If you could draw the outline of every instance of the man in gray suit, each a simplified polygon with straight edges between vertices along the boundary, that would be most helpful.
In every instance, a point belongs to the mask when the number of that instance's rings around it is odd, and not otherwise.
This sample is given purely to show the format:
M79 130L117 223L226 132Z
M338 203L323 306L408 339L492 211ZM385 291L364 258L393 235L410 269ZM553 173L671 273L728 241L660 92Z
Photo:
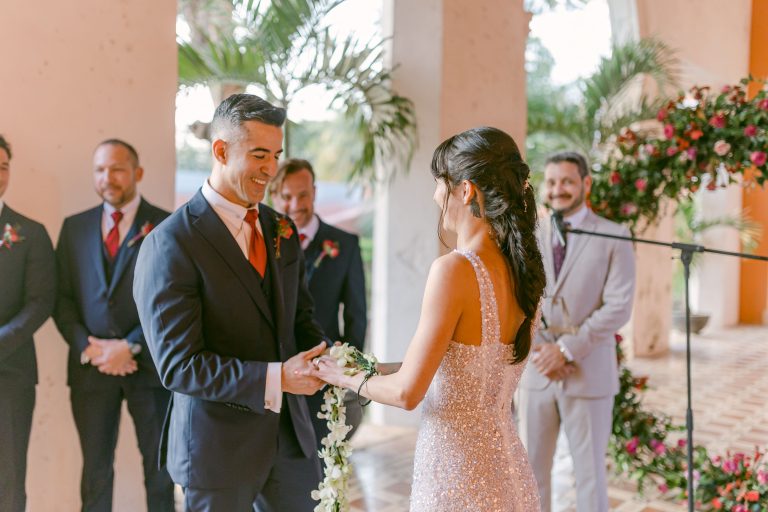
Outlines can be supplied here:
M634 292L635 270L633 247L629 242L584 235L566 234L561 241L550 222L542 222L537 233L547 272L547 285L540 329L535 338L530 360L521 380L517 400L521 439L525 445L539 486L542 510L548 512L551 505L551 472L558 434L562 423L573 459L577 492L577 511L582 512L608 511L606 472L606 452L611 431L613 399L619 388L614 334L630 319ZM592 182L586 160L577 152L562 152L549 157L545 166L545 188L547 204L555 212L559 213L572 228L625 236L629 235L627 228L597 216L587 206L585 200Z

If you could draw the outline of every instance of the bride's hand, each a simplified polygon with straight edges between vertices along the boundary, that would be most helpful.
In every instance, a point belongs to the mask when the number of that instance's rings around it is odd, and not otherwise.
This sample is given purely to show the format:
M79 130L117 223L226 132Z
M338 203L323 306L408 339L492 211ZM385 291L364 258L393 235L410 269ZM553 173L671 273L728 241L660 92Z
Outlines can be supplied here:
M347 374L345 376L345 368L339 366L334 358L327 356L323 356L314 360L313 361L313 365L312 376L324 381L332 385L342 387L346 387Z

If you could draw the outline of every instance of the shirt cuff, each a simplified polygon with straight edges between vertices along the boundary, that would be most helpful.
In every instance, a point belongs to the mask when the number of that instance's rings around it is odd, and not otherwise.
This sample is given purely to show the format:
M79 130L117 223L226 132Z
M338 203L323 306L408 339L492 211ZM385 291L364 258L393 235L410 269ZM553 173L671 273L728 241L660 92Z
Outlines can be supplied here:
M265 408L276 413L280 413L282 402L282 389L281 382L282 362L272 362L268 364L266 380L265 395Z
M566 345L563 343L558 342L561 351L565 357L567 362L573 362L574 358L572 354Z

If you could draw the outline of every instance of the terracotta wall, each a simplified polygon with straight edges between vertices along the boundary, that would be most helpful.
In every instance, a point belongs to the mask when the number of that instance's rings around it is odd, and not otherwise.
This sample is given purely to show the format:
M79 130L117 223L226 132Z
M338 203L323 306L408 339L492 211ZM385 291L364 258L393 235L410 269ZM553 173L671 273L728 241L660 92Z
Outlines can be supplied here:
M175 2L145 0L119 1L79 0L75 2L4 0L0 9L0 67L0 132L10 140L14 148L10 187L4 199L12 207L44 223L55 242L63 218L100 202L91 185L91 155L95 144L107 137L122 137L138 148L146 173L140 189L149 200L168 208L173 206L174 172L174 111L176 84ZM29 457L28 494L30 512L71 511L79 509L80 450L69 406L69 394L65 382L66 346L49 320L36 336L40 376ZM139 511L144 508L141 466L132 426L123 416L116 466L115 511Z

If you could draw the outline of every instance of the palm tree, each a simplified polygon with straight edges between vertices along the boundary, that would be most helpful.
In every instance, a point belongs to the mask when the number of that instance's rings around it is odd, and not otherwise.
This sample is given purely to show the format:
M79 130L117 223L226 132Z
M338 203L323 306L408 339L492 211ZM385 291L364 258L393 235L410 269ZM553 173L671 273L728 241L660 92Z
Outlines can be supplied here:
M657 111L666 98L664 93L670 86L677 86L679 73L677 60L667 46L657 40L645 39L640 41L614 46L610 56L602 59L595 73L571 86L556 88L552 86L529 88L528 97L528 135L532 136L557 141L561 147L575 148L597 158L612 135L618 134L621 129L635 122L655 117ZM655 90L654 99L644 94L642 90ZM568 96L574 88L577 93Z
M341 113L359 143L353 146L357 153L349 178L373 180L378 170L390 176L399 169L406 169L416 144L416 127L415 112L411 101L395 93L389 86L390 72L383 64L383 41L360 42L354 36L335 38L323 23L324 16L345 0L275 0L263 3L259 0L222 0L231 2L231 19L207 34L199 28L189 41L179 40L179 81L182 86L206 84L223 96L243 90L250 85L256 86L269 102L288 108L298 92L310 86L320 85L332 94L329 107ZM291 155L291 123L286 123L285 145L286 155Z

